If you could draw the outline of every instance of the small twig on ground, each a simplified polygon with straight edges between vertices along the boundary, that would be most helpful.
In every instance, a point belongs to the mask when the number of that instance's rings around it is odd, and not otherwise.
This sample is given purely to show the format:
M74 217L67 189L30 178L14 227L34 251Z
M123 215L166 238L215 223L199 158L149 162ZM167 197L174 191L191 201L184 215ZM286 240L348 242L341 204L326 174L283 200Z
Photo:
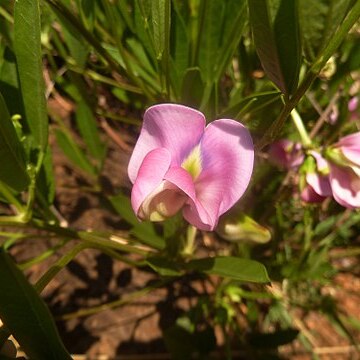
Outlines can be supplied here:
M104 118L101 118L100 120L100 124L102 128L111 139L123 150L129 153L133 152L132 151L132 147L127 144L120 136L108 123Z

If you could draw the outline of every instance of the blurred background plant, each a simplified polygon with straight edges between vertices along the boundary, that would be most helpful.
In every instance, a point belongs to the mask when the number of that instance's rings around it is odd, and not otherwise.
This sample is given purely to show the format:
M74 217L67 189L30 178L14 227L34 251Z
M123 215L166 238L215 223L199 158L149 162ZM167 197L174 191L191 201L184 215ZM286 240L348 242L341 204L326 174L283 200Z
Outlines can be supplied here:
M2 162L0 173L1 226L0 281L1 288L0 317L5 325L0 328L0 349L12 333L30 359L70 359L60 340L50 314L38 294L84 249L97 249L118 261L157 273L159 281L134 294L134 298L194 275L204 286L195 303L164 331L164 342L174 359L206 358L220 341L215 329L220 329L225 357L231 359L234 349L240 349L253 358L278 354L279 346L298 340L316 358L312 337L302 324L302 315L315 311L325 314L340 334L355 345L354 331L360 332L359 321L339 311L335 299L325 289L335 285L334 277L341 272L359 273L358 261L349 267L341 259L359 256L359 211L344 208L329 198L317 205L302 202L298 185L301 177L297 168L278 169L270 162L267 146L276 139L286 138L308 149L325 148L345 135L359 131L360 44L360 2L349 0L294 1L282 0L117 0L0 0L0 151ZM222 219L216 233L207 234L188 228L176 217L156 226L148 222L139 223L132 211L129 199L129 182L120 185L110 177L106 165L115 146L126 158L131 151L140 128L143 110L160 101L180 103L202 110L208 119L231 118L243 122L252 132L257 153L254 175L246 197ZM68 174L79 179L73 189L78 194L86 193L100 199L104 209L120 217L116 228L77 228L62 210L59 180L54 174L54 147L59 148L68 160ZM51 246L16 265L9 255L33 237L53 239ZM52 263L32 287L19 269L28 270L49 259ZM112 305L103 304L103 309L122 304L121 299Z

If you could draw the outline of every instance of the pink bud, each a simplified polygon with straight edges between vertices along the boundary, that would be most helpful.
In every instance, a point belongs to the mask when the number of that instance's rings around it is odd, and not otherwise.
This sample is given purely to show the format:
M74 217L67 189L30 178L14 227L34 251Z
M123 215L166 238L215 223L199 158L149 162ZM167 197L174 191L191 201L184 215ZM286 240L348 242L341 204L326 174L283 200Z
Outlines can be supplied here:
M292 141L286 139L282 139L273 143L270 147L268 152L269 156L269 160L276 165L282 168L288 169L295 168L301 165L304 160L304 155L302 151L301 144L292 142Z

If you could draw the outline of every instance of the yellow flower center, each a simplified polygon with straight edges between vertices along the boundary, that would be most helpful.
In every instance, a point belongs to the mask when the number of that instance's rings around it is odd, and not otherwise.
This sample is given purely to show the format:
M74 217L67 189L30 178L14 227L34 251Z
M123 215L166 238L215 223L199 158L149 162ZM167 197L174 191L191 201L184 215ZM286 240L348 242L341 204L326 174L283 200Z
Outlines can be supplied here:
M200 175L202 169L201 158L200 146L199 145L194 148L183 162L182 161L181 167L187 170L194 180Z

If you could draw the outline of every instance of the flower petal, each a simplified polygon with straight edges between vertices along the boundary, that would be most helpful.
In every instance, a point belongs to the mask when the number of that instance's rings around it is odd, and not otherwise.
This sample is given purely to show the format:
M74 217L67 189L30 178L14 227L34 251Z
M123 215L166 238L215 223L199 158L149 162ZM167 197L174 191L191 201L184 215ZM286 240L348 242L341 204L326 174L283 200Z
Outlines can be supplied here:
M318 195L325 197L333 195L332 194L332 192L328 176L322 176L316 173L309 173L307 174L306 175L306 181Z
M360 179L353 171L350 167L340 167L330 163L330 181L333 194L336 201L340 204L345 207L352 208L360 208Z
M175 215L183 206L187 199L187 196L175 186L171 183L167 181L163 181L142 203L139 210L138 217L145 220L156 221L163 221L168 218Z
M189 198L183 209L183 214L186 220L193 225L202 230L209 231L214 229L217 223L218 219L217 215L218 209L215 210L215 215L211 216L214 212L214 211L210 214L197 199L196 195L195 186L193 179L189 173L184 169L180 167L171 167L168 171L164 177L165 180L172 183L185 193Z
M356 132L356 133L351 134L344 137L339 140L337 144L334 145L337 147L352 147L359 148L360 146L360 132Z
M301 199L306 202L311 203L317 203L322 202L325 198L326 197L322 196L315 192L313 188L309 185L307 185L303 190L301 193Z
M159 104L151 107L145 112L143 126L129 163L128 170L129 179L134 183L138 172L144 158L151 150L162 147L168 149L171 155L171 163L174 165L180 165L183 160L199 141L203 133L205 126L205 119L202 113L186 106L174 104Z
M327 168L328 170L328 163L326 159L319 153L316 151L312 150L311 152L310 150L310 154L314 157L316 161L317 169L319 171L326 171Z
M202 170L195 183L196 193L197 199L206 210L210 217L217 222L218 218L238 201L245 191L249 183L253 169L254 153L253 143L249 131L241 124L233 120L227 119L221 119L213 122L206 127L203 137L200 142L201 164Z
M355 96L351 98L348 103L348 108L349 112L355 112L357 110L359 103L359 98L356 96Z
M358 148L354 148L342 147L341 150L344 156L353 163L359 166L360 166L360 144L359 144Z
M170 167L171 159L171 154L166 148L159 148L151 151L144 157L133 186L131 196L131 201L134 212L138 215L140 207L147 197L159 187L163 180L165 174Z

